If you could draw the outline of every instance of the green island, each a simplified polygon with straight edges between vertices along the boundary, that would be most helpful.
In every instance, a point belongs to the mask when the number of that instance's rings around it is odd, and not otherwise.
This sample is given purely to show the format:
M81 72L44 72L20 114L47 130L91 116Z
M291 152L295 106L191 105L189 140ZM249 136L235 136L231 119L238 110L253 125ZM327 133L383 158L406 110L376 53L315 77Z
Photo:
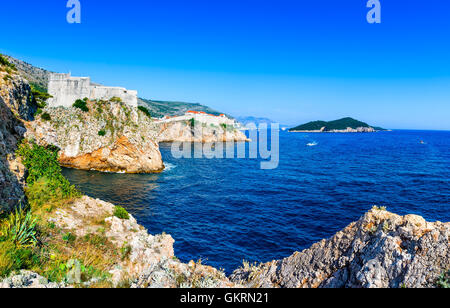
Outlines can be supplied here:
M359 128L360 132L384 131L385 129L379 127L371 126L364 122L354 119L350 117L346 117L341 119L327 122L328 121L315 121L300 125L289 130L291 132L341 132L357 132Z

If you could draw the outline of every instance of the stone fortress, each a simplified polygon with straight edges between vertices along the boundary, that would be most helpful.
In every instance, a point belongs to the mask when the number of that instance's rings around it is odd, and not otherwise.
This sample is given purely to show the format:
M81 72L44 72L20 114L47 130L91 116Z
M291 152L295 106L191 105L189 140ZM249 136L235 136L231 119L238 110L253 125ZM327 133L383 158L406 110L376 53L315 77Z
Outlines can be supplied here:
M66 74L52 73L49 78L48 93L53 97L48 100L48 107L71 107L77 99L82 99L87 98L91 100L108 100L114 97L118 97L125 103L133 107L138 107L138 95L137 91L129 90L119 87L108 87L92 83L89 77L72 77L70 73Z
M229 119L224 113L218 116L199 111L188 111L182 116L169 117L167 116L162 119L157 120L157 122L162 123L169 123L185 121L189 121L193 119L197 122L203 123L209 125L219 126L225 124L236 129L242 129L241 124L234 119Z

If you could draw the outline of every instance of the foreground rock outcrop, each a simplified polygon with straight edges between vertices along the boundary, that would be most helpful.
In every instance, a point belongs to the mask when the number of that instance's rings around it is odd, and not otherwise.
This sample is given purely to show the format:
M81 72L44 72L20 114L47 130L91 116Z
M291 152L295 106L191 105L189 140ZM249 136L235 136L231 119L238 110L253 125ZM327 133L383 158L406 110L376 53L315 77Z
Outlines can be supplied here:
M3 280L2 282L0 279L0 289L18 288L23 289L23 288L38 289L44 289L49 288L47 289L69 288L66 284L62 283L58 283L50 282L46 278L39 275L33 272L24 270L19 273Z
M439 276L450 269L450 251L449 247L450 231L450 223L437 222L433 223L426 222L422 217L411 215L402 217L383 210L375 208L357 222L353 223L330 239L315 244L309 249L296 253L285 259L256 266L247 265L243 268L236 270L230 278L234 282L242 283L250 287L317 288L424 288L435 287Z
M120 219L114 215L115 205L85 196L74 201L70 206L57 210L48 221L53 223L64 232L70 232L80 238L92 235L102 236L119 250L126 251L126 257L119 258L112 264L109 271L113 284L116 285L125 279L129 280L135 288L158 287L196 287L206 285L218 287L231 287L236 286L226 278L224 273L211 267L196 263L184 264L175 257L173 248L174 240L170 235L164 234L152 236L143 227L138 224L131 214L128 219Z
M153 122L142 112L121 102L92 101L87 103L88 113L76 108L48 108L43 111L49 115L46 120L40 115L35 122L29 123L27 136L33 138L41 145L53 145L60 149L59 160L61 165L65 167L87 170L95 170L105 172L140 173L149 173L163 171L164 167L156 138L156 128Z

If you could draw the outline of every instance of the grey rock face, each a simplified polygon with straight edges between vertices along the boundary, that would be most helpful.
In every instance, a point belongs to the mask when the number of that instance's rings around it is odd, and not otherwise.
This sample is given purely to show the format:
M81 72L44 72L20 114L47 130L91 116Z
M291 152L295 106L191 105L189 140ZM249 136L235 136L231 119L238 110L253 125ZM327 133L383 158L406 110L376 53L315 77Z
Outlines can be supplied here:
M450 251L449 247L450 229L450 223L428 223L421 216L409 215L403 217L378 209L373 209L357 222L353 223L330 239L321 241L303 252L298 252L283 260L275 261L257 266L246 266L235 271L230 278L232 282L239 282L251 287L318 288L423 288L434 287L439 276L450 268Z
M30 87L26 81L17 75L11 75L6 81L3 77L8 73L0 71L0 212L9 210L18 204L21 199L25 199L23 190L25 169L18 158L16 158L15 153L18 143L25 133L26 129L23 121L31 120L37 106L33 106Z
M65 288L67 285L60 283L51 283L45 278L33 272L29 271L22 271L17 275L15 275L3 280L4 281L0 280L0 289L11 288Z

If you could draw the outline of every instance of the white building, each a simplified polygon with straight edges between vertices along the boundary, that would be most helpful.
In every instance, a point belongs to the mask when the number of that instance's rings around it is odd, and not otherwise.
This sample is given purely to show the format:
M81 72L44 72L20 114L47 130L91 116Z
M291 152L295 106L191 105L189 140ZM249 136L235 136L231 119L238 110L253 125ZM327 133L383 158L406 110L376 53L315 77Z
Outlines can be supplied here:
M125 103L136 108L138 105L138 95L137 91L129 90L119 87L107 87L91 83L90 77L73 77L69 74L51 74L49 79L48 92L52 97L48 101L49 107L57 107L61 106L66 107L71 107L77 99L82 99L87 98L91 100L108 100L114 97L118 97Z

